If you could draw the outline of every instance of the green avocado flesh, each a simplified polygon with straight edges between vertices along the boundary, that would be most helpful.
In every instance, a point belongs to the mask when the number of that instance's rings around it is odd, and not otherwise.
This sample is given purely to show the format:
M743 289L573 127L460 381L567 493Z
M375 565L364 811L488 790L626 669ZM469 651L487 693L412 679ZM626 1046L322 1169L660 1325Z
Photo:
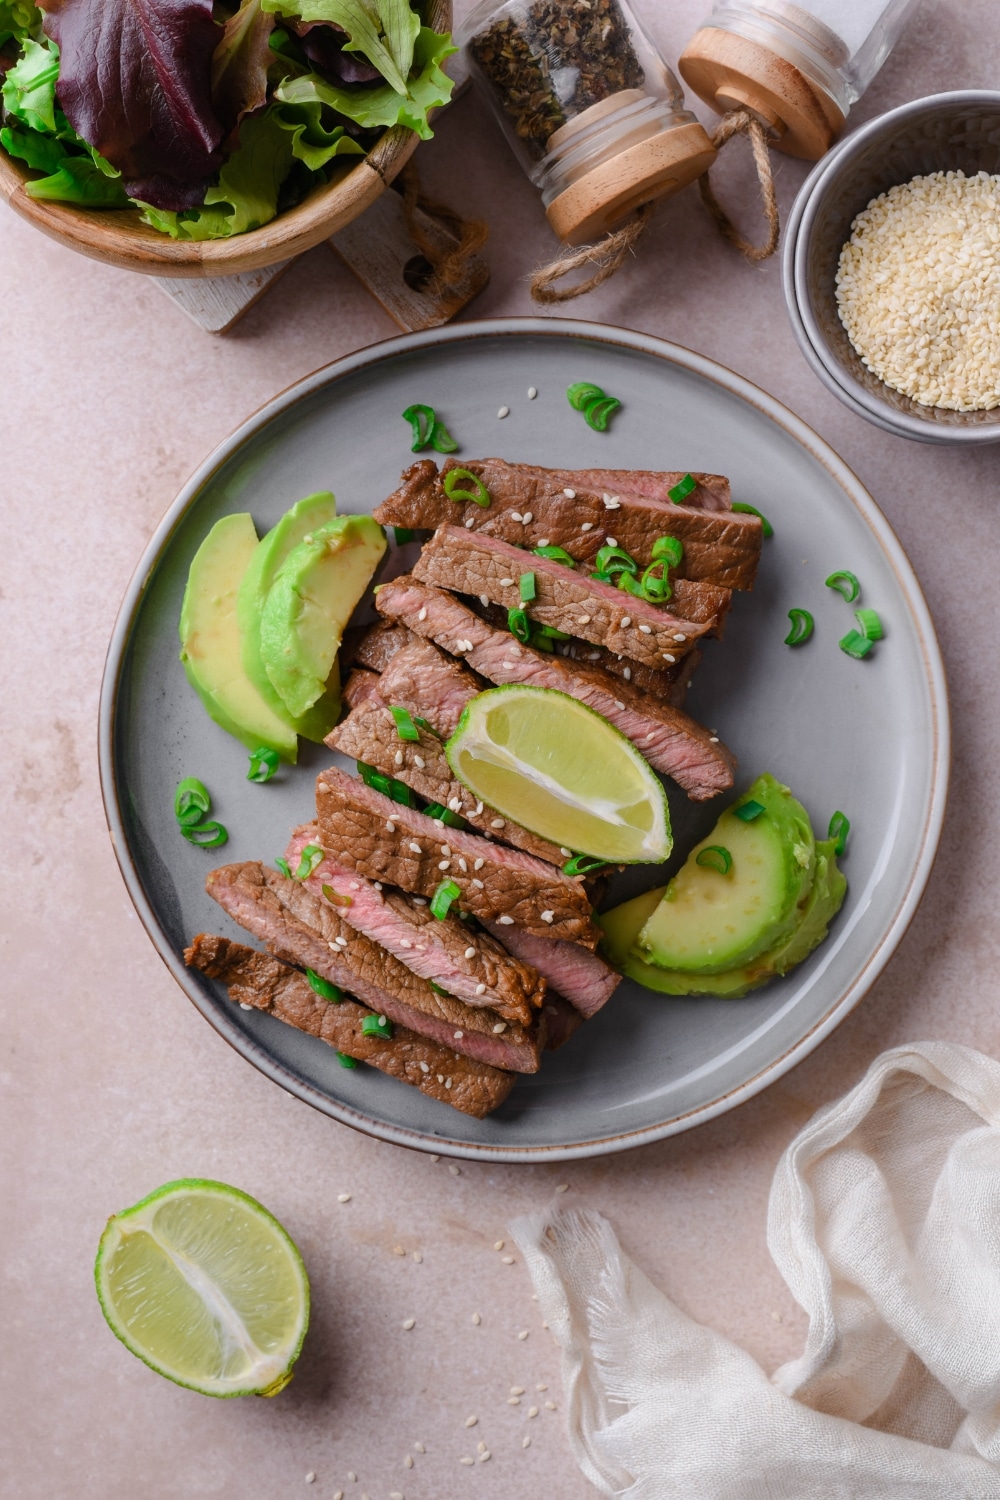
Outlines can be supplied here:
M336 498L329 492L319 492L297 502L258 543L240 584L237 603L237 617L242 643L243 664L247 674L264 699L278 716L287 720L291 717L264 668L260 647L260 621L267 594L291 551L314 532L336 518ZM320 743L337 722L340 710L340 690L339 673L335 663L322 694L308 711L293 722L291 727L306 738Z
M810 891L815 870L814 838L806 811L773 776L760 776L746 795L722 814L711 834L694 849L635 939L635 950L644 961L660 969L716 975L745 964L786 937L798 925L799 907ZM728 873L696 863L699 852L708 846L722 846L732 857ZM752 821L741 821L736 810L751 799L764 807Z
M199 548L191 564L180 616L181 659L187 676L213 720L252 750L264 745L294 763L298 744L294 730L265 700L247 674L244 666L237 616L237 595L242 577L258 544L254 525L249 513L229 515L217 522Z
M654 889L598 917L604 933L601 947L609 961L627 976L647 988L670 995L698 994L737 999L803 961L827 935L829 924L842 906L847 882L837 867L834 840L814 844L805 811L770 777L759 779L737 806L751 799L765 804L776 788L796 810L788 825L794 845L813 854L807 866L801 864L801 855L794 861L807 878L802 895L793 908L792 922L751 958L714 973L674 968L654 962L638 943L664 904L663 898L693 862L697 849L671 886ZM731 827L731 812L723 815L707 843L723 844L734 857L730 876L736 873L737 850L725 842L721 829ZM769 815L767 810L747 826L753 827ZM703 871L723 881L717 871ZM803 823L809 839L802 840Z
M260 617L260 658L272 684L293 719L300 719L320 699L337 655L343 629L362 596L387 546L381 528L369 516L351 515L337 518L312 531L309 540L303 539L288 554L268 592Z

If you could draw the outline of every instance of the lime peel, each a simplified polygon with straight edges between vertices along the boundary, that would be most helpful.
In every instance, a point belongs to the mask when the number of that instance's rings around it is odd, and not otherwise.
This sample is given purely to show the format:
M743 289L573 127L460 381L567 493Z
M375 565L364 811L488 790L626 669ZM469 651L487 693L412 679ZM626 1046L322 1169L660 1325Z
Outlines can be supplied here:
M308 1327L310 1299L308 1278L298 1250L284 1228L265 1207L241 1190L211 1180L183 1179L164 1185L130 1208L111 1216L101 1237L95 1265L97 1295L109 1326L126 1347L153 1370L178 1384L210 1396L275 1395L288 1384Z
M614 863L656 863L668 858L672 845L669 811L662 783L631 741L590 708L556 689L512 684L489 689L469 701L444 752L453 773L480 800L522 826L560 846Z

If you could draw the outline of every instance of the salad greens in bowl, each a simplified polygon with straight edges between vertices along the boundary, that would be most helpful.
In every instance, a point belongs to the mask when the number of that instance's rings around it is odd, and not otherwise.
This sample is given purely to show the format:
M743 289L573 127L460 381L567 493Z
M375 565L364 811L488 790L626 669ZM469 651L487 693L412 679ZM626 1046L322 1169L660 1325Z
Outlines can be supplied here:
M429 113L450 99L452 84L441 66L452 53L449 0L166 0L0 0L0 186L13 207L51 234L98 258L156 274L209 275L254 268L302 252L357 216L401 168L419 140L431 137Z

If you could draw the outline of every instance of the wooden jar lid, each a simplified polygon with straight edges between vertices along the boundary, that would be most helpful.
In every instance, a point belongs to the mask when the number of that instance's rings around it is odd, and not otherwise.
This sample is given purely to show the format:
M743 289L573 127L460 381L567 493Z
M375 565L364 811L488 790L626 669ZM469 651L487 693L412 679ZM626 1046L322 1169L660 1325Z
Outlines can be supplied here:
M622 150L607 161L580 176L554 198L546 210L549 223L561 240L572 245L584 244L610 230L635 209L655 199L678 191L710 168L717 154L704 128L697 121L661 131Z
M818 161L826 152L845 123L845 116L833 99L790 62L757 43L718 28L706 27L697 32L680 58L678 66L685 83L707 103L722 113L734 108L747 108L775 133L774 146L791 156Z

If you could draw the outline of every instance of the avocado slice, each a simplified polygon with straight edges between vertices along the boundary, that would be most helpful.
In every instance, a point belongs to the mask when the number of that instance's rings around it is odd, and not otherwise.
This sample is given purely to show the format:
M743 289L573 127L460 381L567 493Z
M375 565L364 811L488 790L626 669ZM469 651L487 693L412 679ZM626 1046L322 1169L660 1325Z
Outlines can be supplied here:
M258 541L251 515L240 513L224 517L216 523L196 553L191 563L180 616L181 659L187 677L214 721L252 750L264 745L294 764L297 753L297 737L290 723L266 702L246 673L243 662L236 604L240 582Z
M740 800L722 814L711 834L694 849L635 938L634 953L655 968L701 974L719 974L744 965L788 936L798 924L801 907L811 888L815 871L814 837L806 811L785 786L763 774ZM727 873L696 863L699 853L712 844L727 849L733 861ZM750 821L739 818L739 810L752 800L764 809Z
M816 843L816 873L798 923L790 935L745 966L717 974L695 974L659 969L644 961L631 945L648 916L652 899L663 892L654 890L597 918L606 935L601 944L607 958L627 976L647 988L675 996L695 994L737 999L802 962L827 935L830 924L842 905L847 887L846 879L836 865L835 840Z
M267 595L278 573L292 550L314 532L336 518L336 501L332 493L325 491L308 496L294 504L258 543L240 585L237 602L237 617L242 643L243 661L247 674L265 700L279 717L290 717L264 667L260 650L260 619ZM321 696L309 710L293 723L297 732L310 740L321 742L338 721L340 709L340 690L339 673L335 664Z
M366 515L341 516L312 532L289 552L267 595L260 617L260 655L268 677L293 719L300 719L321 697L339 649L342 632L366 588L386 548L384 534L376 522Z

